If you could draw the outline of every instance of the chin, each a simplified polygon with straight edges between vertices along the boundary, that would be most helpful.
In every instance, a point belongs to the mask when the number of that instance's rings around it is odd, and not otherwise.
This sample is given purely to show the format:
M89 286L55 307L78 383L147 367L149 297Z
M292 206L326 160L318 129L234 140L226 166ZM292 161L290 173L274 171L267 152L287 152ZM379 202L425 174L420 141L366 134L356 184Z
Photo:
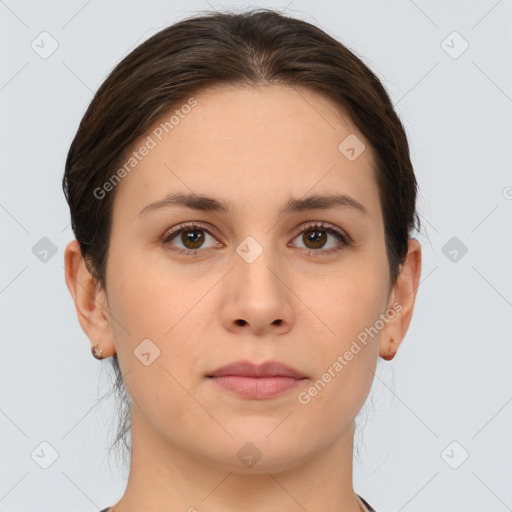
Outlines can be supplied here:
M274 421L271 429L263 428L260 432L256 432L253 424L251 433L242 430L235 434L232 430L233 437L229 439L227 435L221 434L214 439L210 439L211 443L208 448L194 447L200 449L202 456L208 458L212 464L226 471L243 474L262 474L285 471L291 469L301 463L310 456L314 448L305 446L304 441L308 436L299 437L298 434L292 435L285 429L278 433L278 430L285 425L275 428L279 423Z

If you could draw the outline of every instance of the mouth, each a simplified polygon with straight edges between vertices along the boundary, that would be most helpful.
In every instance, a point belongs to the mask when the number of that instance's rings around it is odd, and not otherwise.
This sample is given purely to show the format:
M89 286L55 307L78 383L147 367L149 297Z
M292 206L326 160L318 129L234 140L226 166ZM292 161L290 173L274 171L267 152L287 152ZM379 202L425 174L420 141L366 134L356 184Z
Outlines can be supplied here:
M252 399L267 399L285 392L299 385L299 383L307 378L303 373L292 367L276 361L271 361L258 365L248 361L238 361L219 368L205 376L222 389L242 397Z

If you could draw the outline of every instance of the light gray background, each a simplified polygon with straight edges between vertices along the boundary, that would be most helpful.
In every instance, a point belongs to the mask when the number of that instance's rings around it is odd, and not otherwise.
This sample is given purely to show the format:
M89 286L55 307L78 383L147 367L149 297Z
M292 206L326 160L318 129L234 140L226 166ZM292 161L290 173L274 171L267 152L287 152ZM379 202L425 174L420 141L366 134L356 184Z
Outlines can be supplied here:
M369 416L355 437L360 453L354 468L354 488L381 512L512 511L512 398L510 321L512 310L512 170L511 164L512 66L512 1L343 1L325 0L257 3L160 0L130 1L30 1L0 0L1 69L0 74L1 129L1 249L0 298L1 302L0 511L96 511L114 503L122 494L127 480L106 455L116 421L111 402L98 400L111 386L110 362L94 360L64 281L63 250L73 236L61 184L66 154L85 109L107 74L122 57L161 28L200 9L238 7L273 7L316 24L354 50L381 77L407 130L420 189L418 205L422 218L423 272L411 328L393 362L380 361L371 396L365 407ZM40 44L44 30L59 44L54 54L43 59L30 45ZM56 246L56 254L41 262L36 245L45 236ZM39 465L51 461L52 448L40 443L49 443L59 456L47 470Z

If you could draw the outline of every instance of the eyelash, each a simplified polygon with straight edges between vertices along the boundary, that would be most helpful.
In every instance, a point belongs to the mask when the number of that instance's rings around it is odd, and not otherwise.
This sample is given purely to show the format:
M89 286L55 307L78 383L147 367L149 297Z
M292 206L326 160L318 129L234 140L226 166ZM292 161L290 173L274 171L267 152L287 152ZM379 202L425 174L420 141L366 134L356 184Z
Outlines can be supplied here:
M343 248L352 246L352 242L349 236L345 234L340 230L322 222L314 222L303 227L301 231L293 239L307 231L324 231L335 236L340 241L341 245L333 249L326 250L318 249L305 249L308 256L318 257L320 252L323 255L329 255L340 252ZM215 237L209 229L199 224L191 222L179 225L172 232L166 232L162 238L162 244L165 245L184 231L204 231L213 237ZM181 255L193 257L199 252L206 249L171 249Z

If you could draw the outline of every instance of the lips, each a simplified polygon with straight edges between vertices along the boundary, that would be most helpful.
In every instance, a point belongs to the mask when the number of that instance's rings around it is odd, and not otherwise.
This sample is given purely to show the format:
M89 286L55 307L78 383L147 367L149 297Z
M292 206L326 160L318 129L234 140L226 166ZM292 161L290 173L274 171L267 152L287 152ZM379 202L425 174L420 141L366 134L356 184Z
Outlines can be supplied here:
M276 361L269 361L258 365L249 361L237 361L221 367L208 374L207 377L223 377L228 376L251 377L255 378L286 377L297 379L303 379L307 377L304 374L298 370L292 367Z
M303 380L308 378L303 373L292 367L276 361L269 361L259 365L248 361L236 361L215 370L206 376L214 386L223 391L241 398L252 400L270 399L278 396L299 386Z

